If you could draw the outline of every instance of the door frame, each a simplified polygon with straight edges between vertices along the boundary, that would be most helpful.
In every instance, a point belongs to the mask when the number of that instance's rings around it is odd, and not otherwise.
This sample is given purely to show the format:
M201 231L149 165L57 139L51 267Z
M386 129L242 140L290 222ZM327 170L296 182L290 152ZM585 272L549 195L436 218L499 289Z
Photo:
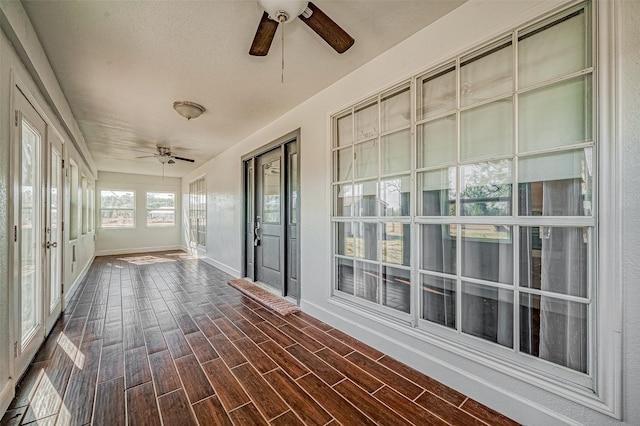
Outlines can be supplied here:
M299 290L297 296L293 298L299 303L301 296L300 275L300 231L301 227L300 200L300 167L301 157L300 128L299 128L246 154L241 157L242 189L242 218L243 227L241 277L248 277L247 262L248 251L247 246L248 237L253 236L253 227L249 228L248 223L253 223L254 218L248 218L248 208L247 195L248 186L246 166L249 162L253 164L253 205L255 209L256 195L256 189L255 184L256 180L255 158L275 149L281 149L283 153L282 162L284 174L281 184L281 193L285 195L282 205L282 209L289 210L289 190L288 186L289 164L285 147L292 142L296 142L297 150L298 189L296 227L295 240L297 241L298 255L296 259L296 265L291 265L296 267ZM282 221L284 243L284 249L280 252L283 262L282 297L288 297L288 283L290 275L290 260L288 254L288 244L290 233L288 229L288 221ZM255 248L253 254L253 277L256 276ZM282 217L289 218L288 211Z
M47 251L44 246L46 238L45 233L46 188L48 188L50 176L48 176L50 156L49 134L53 132L62 144L61 156L65 165L67 161L67 148L64 139L59 131L53 125L47 114L38 102L36 98L14 69L10 71L10 108L9 155L12 160L18 155L16 150L22 150L18 143L18 133L20 129L17 111L19 102L17 97L21 96L26 100L45 123L45 130L42 143L40 157L41 188L39 188L42 199L41 253L40 264L41 270L42 290L40 312L43 332L40 344L44 341L50 330L47 326L47 319L50 307L48 303L49 297L45 293L49 287L48 274L45 270ZM16 206L19 199L19 190L16 186L16 174L21 172L21 163L14 161L10 161L9 170L9 176L10 188L8 192L8 238L10 245L8 252L8 302L9 352L9 373L10 386L15 387L26 370L17 371L17 348L18 340L17 331L16 310L21 308L17 306L16 283L16 278L21 272L16 258L17 242L13 240L12 235L15 227L19 225ZM67 231L62 223L61 236L62 240L58 247L62 261L60 273L60 312L64 312L65 308L64 291L65 267L64 263ZM66 193L67 180L63 169L62 174L62 181L57 183L63 192L60 211L63 223L68 199Z
M56 254L46 245L44 255L44 283L50 288L52 274L56 272L52 270L52 256L57 255L59 299L55 308L51 311L51 292L44 289L46 295L45 299L46 303L44 307L45 323L45 336L49 334L60 315L65 310L64 277L65 244L64 215L66 211L65 200L66 188L65 155L66 147L64 139L57 130L47 123L47 132L45 166L45 201L45 244L56 243ZM57 178L58 204L57 220L59 228L57 241L53 241L51 210L51 202L52 158L54 149L60 153L60 165L59 174Z

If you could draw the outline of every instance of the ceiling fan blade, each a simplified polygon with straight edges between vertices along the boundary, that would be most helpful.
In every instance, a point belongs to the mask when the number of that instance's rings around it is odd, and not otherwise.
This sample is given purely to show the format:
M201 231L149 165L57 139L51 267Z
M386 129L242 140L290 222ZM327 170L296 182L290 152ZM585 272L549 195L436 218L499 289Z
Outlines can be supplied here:
M312 13L310 17L306 18L303 14L298 17L312 29L333 48L339 53L343 53L351 47L355 41L351 36L315 5L309 1L308 6Z
M189 162L193 163L196 160L180 157L176 156L172 156L173 159L178 160Z
M148 155L144 156L134 157L137 159L143 158L147 158L156 157L156 155Z
M266 56L268 53L279 23L269 18L268 12L263 12L263 14L252 43L249 54L253 56Z

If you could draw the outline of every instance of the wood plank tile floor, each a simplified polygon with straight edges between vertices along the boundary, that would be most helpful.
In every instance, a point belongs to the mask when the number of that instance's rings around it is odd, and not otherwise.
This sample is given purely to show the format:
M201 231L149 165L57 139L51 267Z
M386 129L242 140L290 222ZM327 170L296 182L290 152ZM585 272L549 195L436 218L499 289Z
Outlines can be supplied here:
M293 425L441 424L468 425L484 424L511 425L516 423L483 405L302 312L283 317L249 299L226 283L232 276L181 252L164 252L144 255L98 257L17 388L17 395L1 421L2 425L38 424L47 425Z

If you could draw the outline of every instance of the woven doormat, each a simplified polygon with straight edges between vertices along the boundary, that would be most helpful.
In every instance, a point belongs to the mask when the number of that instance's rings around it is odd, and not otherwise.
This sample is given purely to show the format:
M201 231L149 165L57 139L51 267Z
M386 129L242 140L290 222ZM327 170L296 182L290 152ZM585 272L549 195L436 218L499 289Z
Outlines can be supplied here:
M294 304L248 281L243 279L228 280L228 284L237 289L249 297L261 304L276 311L277 312L282 315L286 315L300 311L300 308Z

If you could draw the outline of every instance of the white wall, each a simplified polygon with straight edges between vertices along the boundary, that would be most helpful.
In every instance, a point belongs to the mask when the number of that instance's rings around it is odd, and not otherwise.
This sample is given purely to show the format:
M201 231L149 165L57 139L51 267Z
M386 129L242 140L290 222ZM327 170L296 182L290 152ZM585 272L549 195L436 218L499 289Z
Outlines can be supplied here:
M179 207L179 200L181 200L181 179L173 178L153 176L107 172L100 171L98 175L98 180L96 184L96 224L97 228L96 255L119 254L181 249L181 211ZM134 190L136 195L136 214L135 221L136 225L134 229L105 229L100 227L100 193L102 189L109 190ZM147 227L146 222L147 217L146 202L146 192L172 192L176 194L176 225L172 227Z
M431 343L424 336L407 329L334 303L329 300L331 280L329 133L329 114L442 62L455 55L554 9L562 3L551 1L498 1L472 0L382 55L183 178L183 193L188 194L188 182L205 173L207 177L208 207L207 258L231 271L241 271L242 219L241 156L297 128L301 127L301 305L304 310L382 350L462 392L526 424L582 423L587 424L619 424L612 418L558 396L541 387L526 383L487 365L454 354ZM640 1L622 0L615 3L619 10L619 33L624 35L617 58L623 58L619 91L622 97L620 106L621 140L618 152L625 152L624 166L620 171L625 188L623 199L625 232L621 236L623 250L622 273L625 302L625 326L623 330L624 364L623 424L640 424L639 391L640 358L637 352L640 321L640 288L638 284L640 248L638 243L640 175L637 171L640 155L637 89L639 85L637 47L640 43L638 16Z
M14 395L15 379L11 370L13 364L10 350L13 346L11 332L13 325L10 314L12 304L10 286L13 281L10 269L9 256L12 245L9 240L10 212L10 186L12 182L10 172L11 121L12 76L19 80L21 87L29 93L30 100L44 117L47 125L53 127L63 138L66 163L73 157L90 184L94 183L96 170L83 138L43 50L20 2L1 0L0 5L0 97L0 414L4 412ZM72 272L70 266L66 261L63 280L67 299L93 259L93 235L88 234L76 240L79 255ZM68 240L68 227L65 231L63 251L66 255L71 252L71 244ZM64 223L68 223L69 212L66 208Z

